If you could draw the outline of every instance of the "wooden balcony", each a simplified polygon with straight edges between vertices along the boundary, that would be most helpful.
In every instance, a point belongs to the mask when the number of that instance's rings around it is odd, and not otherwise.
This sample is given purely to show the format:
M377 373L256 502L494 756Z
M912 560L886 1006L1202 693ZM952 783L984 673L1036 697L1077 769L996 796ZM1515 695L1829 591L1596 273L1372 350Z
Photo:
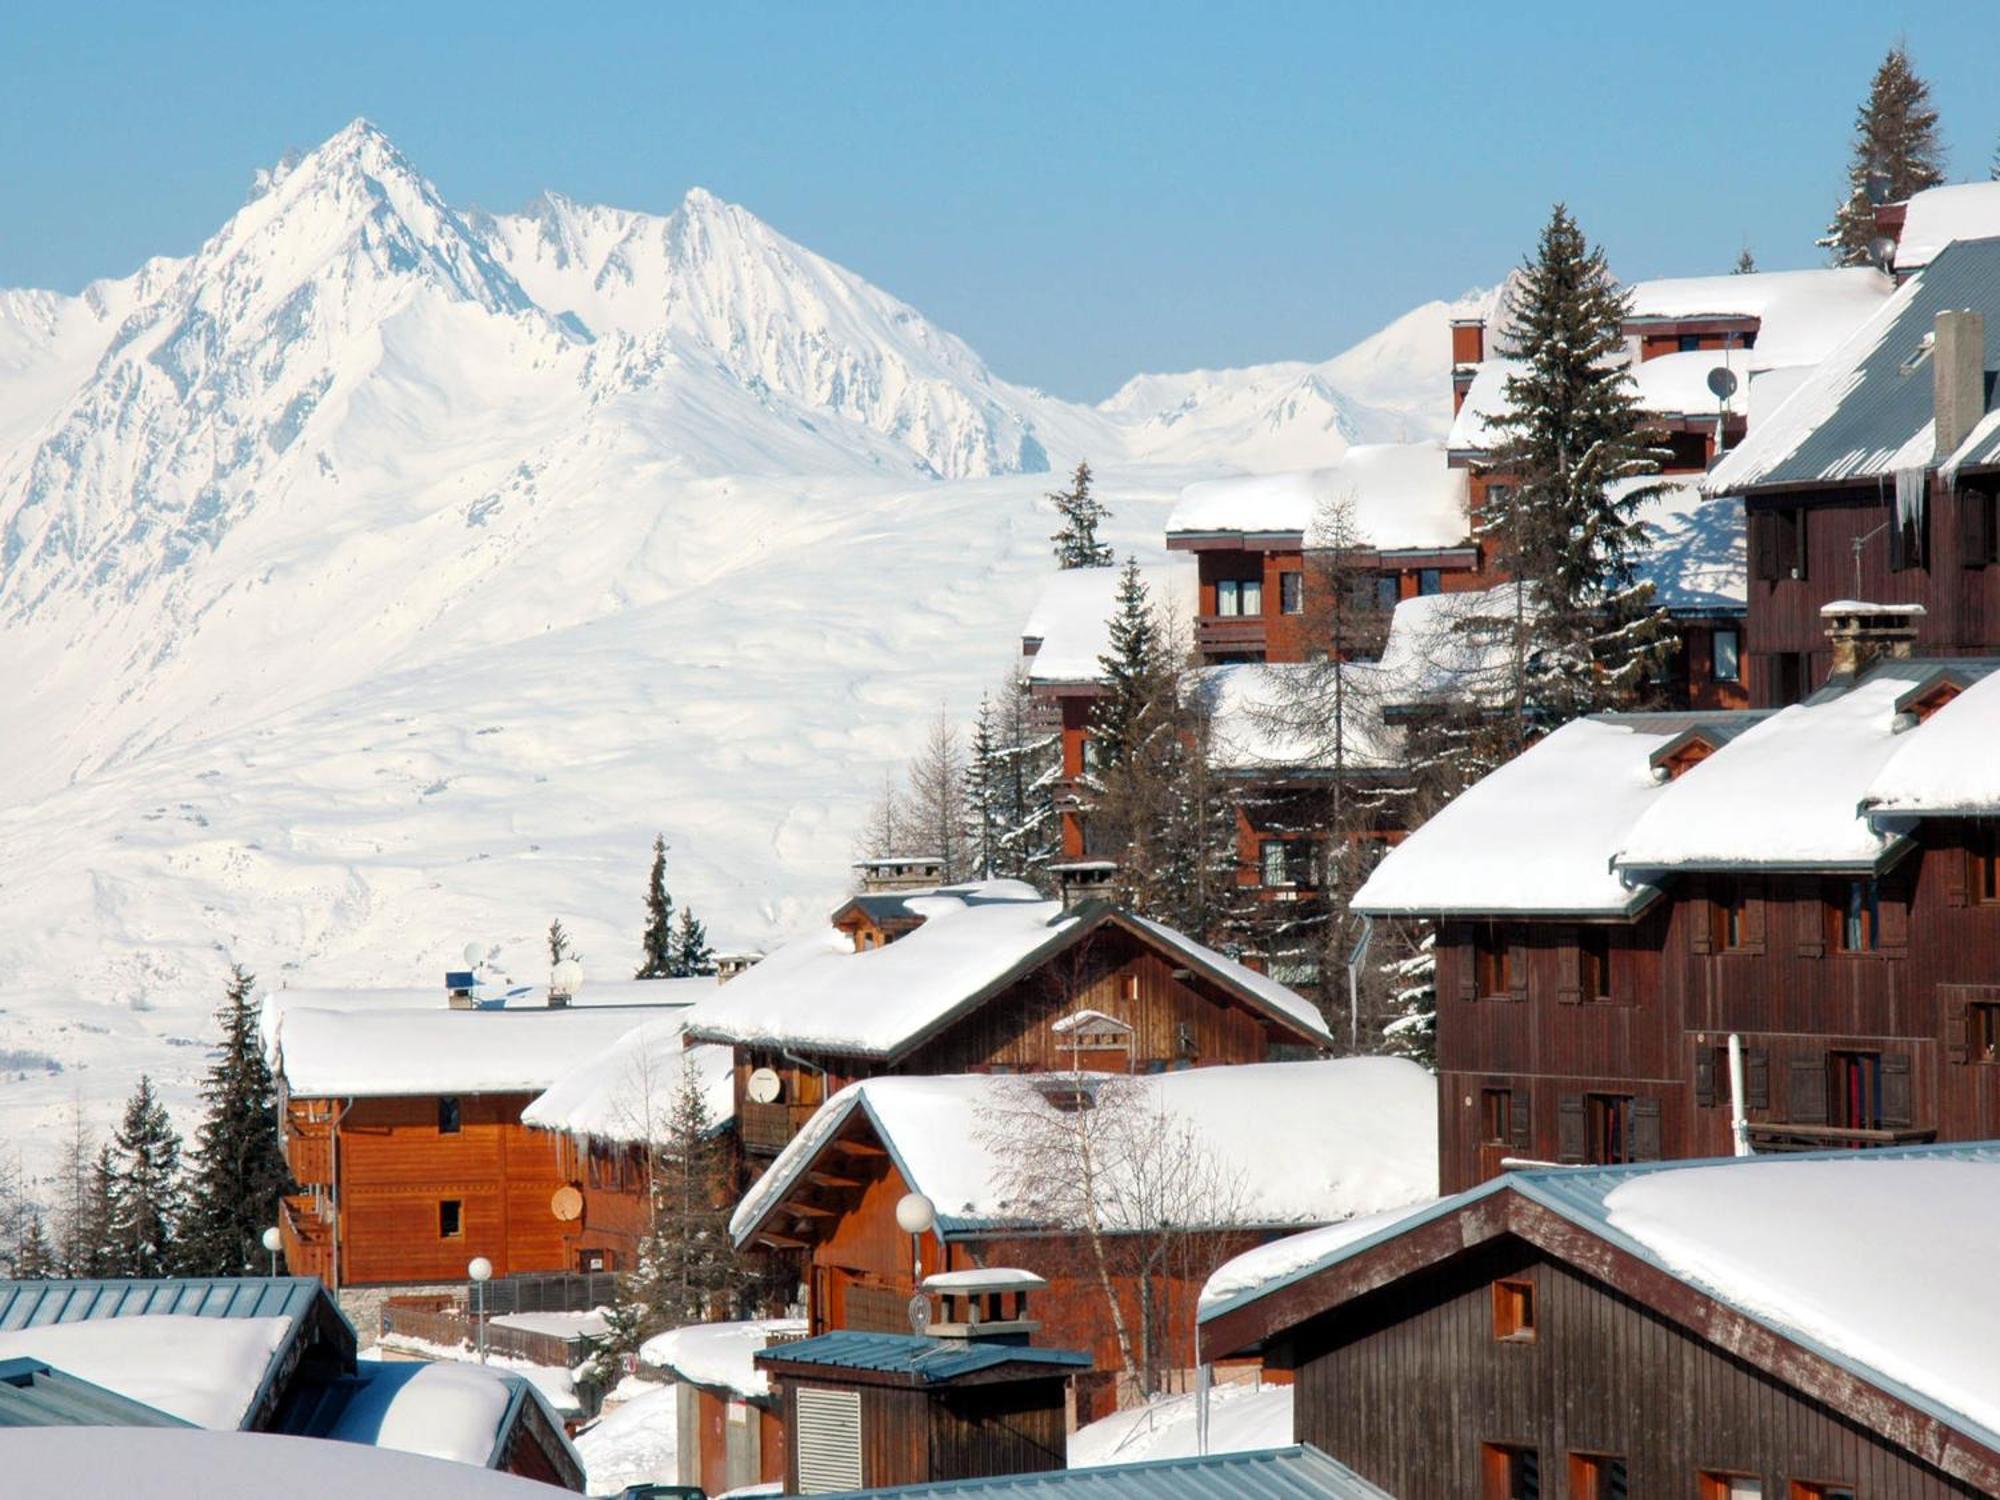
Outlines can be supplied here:
M1749 1141L1757 1152L1772 1154L1839 1149L1859 1149L1928 1144L1935 1140L1935 1129L1898 1128L1894 1129L1867 1129L1836 1125L1757 1122L1748 1126Z
M292 1195L281 1199L279 1222L285 1271L292 1276L315 1276L331 1284L334 1233L331 1211L321 1200L309 1195Z
M1232 616L1202 615L1197 617L1197 647L1205 656L1263 656L1267 647L1266 623L1262 616Z
M773 1155L782 1150L814 1114L817 1106L784 1103L760 1104L746 1100L738 1107L737 1126L740 1141L747 1153Z

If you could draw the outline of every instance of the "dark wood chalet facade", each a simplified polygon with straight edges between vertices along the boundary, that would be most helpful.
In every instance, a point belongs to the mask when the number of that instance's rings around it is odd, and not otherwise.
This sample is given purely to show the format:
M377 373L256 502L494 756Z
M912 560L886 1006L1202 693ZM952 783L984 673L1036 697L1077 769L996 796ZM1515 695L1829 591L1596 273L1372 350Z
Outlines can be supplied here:
M1295 1439L1324 1450L1400 1500L1525 1500L1634 1496L1724 1500L1927 1500L2000 1493L2000 1439L1949 1405L1921 1394L1758 1309L1685 1278L1612 1224L1603 1199L1636 1172L1521 1173L1455 1199L1310 1264L1303 1272L1212 1303L1201 1316L1204 1358L1257 1353L1295 1378ZM1911 1328L1910 1345L1921 1349L1926 1330Z

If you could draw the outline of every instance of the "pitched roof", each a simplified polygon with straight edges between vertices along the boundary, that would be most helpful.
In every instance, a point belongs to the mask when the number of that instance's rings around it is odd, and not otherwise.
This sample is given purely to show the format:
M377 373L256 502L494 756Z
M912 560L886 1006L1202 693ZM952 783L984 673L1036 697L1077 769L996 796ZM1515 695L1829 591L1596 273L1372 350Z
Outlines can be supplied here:
M1937 313L1968 308L1985 313L1984 369L1991 371L2000 363L2000 238L1952 243L1921 275L1907 282L1820 364L1776 410L1755 422L1743 441L1717 464L1702 483L1707 494L1726 494L1765 486L1803 486L1893 475L1897 470L1933 465L1951 456L1935 452L1933 429L1934 372L1927 353Z
M982 900L975 886L910 897L909 905L926 917L922 926L888 945L856 952L847 937L831 929L786 945L702 1004L688 1019L687 1033L695 1039L740 1044L782 1044L841 1054L898 1057L1016 982L1106 927L1118 928L1175 957L1274 1025L1306 1041L1330 1041L1324 1021L1312 1004L1280 984L1174 931L1093 902L1066 912L1058 901Z
M1950 814L1991 816L2000 812L2000 727L2000 673L1980 679L1936 713L1887 762L1868 785L1860 798L1866 808L1878 814L1931 815Z
M94 1383L77 1378L34 1358L0 1358L0 1428L66 1426L144 1426L185 1427L191 1425L178 1417Z
M1121 567L1060 569L1047 577L1022 628L1023 643L1039 643L1024 665L1030 682L1045 686L1094 684L1102 679L1101 657L1110 653L1109 623L1116 610ZM1197 572L1188 559L1143 565L1140 571L1154 610L1161 619L1192 618Z
M1990 1355L2000 1338L2000 1305L1963 1295L1984 1278L1992 1246L2000 1241L2000 1142L1515 1172L1398 1219L1248 1285L1225 1265L1215 1278L1235 1283L1219 1297L1204 1294L1197 1321L1205 1329L1354 1259L1438 1224L1510 1196L1559 1216L1635 1260L1669 1274L1819 1358L1986 1447L2000 1473L2000 1369ZM1467 1232L1444 1232L1420 1260L1403 1253L1389 1280L1466 1247ZM1519 1221L1488 1214L1476 1236L1523 1231ZM1773 1221L1788 1226L1783 1237L1768 1233ZM1283 1316L1302 1316L1294 1303Z
M1092 1355L1082 1351L999 1343L994 1341L946 1339L914 1335L838 1330L807 1339L755 1350L751 1360L764 1370L776 1365L803 1364L909 1377L914 1384L944 1384L968 1375L1015 1364L1045 1366L1049 1374L1092 1366Z
M686 1072L692 1072L712 1129L727 1127L735 1120L734 1050L726 1045L685 1043L683 1020L677 1016L650 1022L625 1034L608 1047L564 1072L522 1111L522 1122L530 1127L613 1143L638 1144L666 1139L673 1102Z
M1131 1079L1147 1091L1140 1102L1191 1128L1194 1139L1234 1184L1234 1198L1221 1208L1227 1224L1248 1226L1319 1223L1430 1199L1436 1192L1436 1081L1427 1071L1404 1059L1347 1058L1198 1068ZM865 1128L886 1151L907 1185L933 1199L940 1236L961 1238L1026 1221L1010 1197L1007 1119L1043 1108L1036 1083L1068 1083L1079 1074L880 1077L847 1086L821 1107L740 1201L729 1226L739 1245L750 1240L802 1182L834 1141ZM1271 1150L1272 1141L1314 1143L1307 1155ZM1105 1075L1083 1074L1087 1087L1105 1081Z
M2000 183L1982 181L1940 186L1912 195L1906 203L1894 259L1894 268L1899 275L1921 270L1933 262L1952 242L2000 236Z
M1306 544L1316 543L1322 509L1329 501L1344 500L1351 506L1353 527L1363 545L1383 550L1457 547L1468 543L1468 478L1463 470L1450 467L1442 443L1400 443L1350 446L1336 464L1316 469L1201 481L1185 487L1165 526L1168 538L1236 535L1287 538Z
M1392 1500L1387 1494L1313 1446L1299 1445L1283 1448L1087 1468L927 1483L849 1493L912 1500L947 1496L1012 1500L1016 1497L1049 1497L1053 1500Z

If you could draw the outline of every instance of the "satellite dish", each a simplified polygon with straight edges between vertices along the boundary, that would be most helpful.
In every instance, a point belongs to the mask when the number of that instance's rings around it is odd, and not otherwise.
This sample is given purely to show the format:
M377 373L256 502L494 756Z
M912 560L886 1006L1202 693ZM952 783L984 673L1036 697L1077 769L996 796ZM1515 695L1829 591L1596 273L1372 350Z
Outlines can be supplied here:
M1886 271L1891 269L1894 253L1897 247L1897 241L1887 236L1881 236L1872 240L1869 247L1871 259L1878 268Z
M1738 380L1732 371L1725 367L1718 367L1711 370L1706 377L1707 388L1719 399L1726 401L1738 390Z
M767 1067L761 1067L751 1071L746 1084L746 1094L750 1101L759 1104L769 1104L777 1102L782 1092L782 1081L775 1071Z
M468 943L463 950L463 958L468 966L477 969L482 956L482 949L478 943Z
M556 1219L563 1222L574 1222L582 1216L584 1201L581 1191L573 1184L565 1184L557 1189L551 1196L551 1211Z
M908 1320L913 1333L919 1336L927 1335L930 1324L930 1307L929 1300L921 1291L911 1297L907 1305Z

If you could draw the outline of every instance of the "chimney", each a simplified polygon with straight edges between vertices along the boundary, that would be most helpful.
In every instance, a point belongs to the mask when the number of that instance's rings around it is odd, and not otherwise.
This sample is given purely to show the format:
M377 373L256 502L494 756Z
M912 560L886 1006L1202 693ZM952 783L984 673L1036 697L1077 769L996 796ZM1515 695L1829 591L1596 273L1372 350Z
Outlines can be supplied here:
M926 1333L933 1337L1026 1346L1041 1323L1028 1315L1028 1295L1047 1289L1048 1281L1033 1272L1012 1268L978 1268L930 1275L921 1282L919 1293L937 1299Z
M944 863L942 857L925 855L911 856L898 855L857 861L853 867L860 873L863 894L873 894L933 890L944 882Z
M1985 414L1984 341L1983 314L1968 310L1943 310L1935 317L1933 358L1935 459L1941 465L1962 443Z
M1820 612L1832 657L1829 683L1851 683L1877 662L1885 659L1906 660L1912 657L1914 644L1926 610L1919 604L1887 605L1842 599L1823 606Z
M1083 860L1050 865L1049 870L1056 880L1064 911L1073 909L1084 901L1105 894L1116 871L1116 862L1107 860Z
M763 959L764 955L761 951L743 950L715 954L716 974L718 983L726 983L745 972Z

